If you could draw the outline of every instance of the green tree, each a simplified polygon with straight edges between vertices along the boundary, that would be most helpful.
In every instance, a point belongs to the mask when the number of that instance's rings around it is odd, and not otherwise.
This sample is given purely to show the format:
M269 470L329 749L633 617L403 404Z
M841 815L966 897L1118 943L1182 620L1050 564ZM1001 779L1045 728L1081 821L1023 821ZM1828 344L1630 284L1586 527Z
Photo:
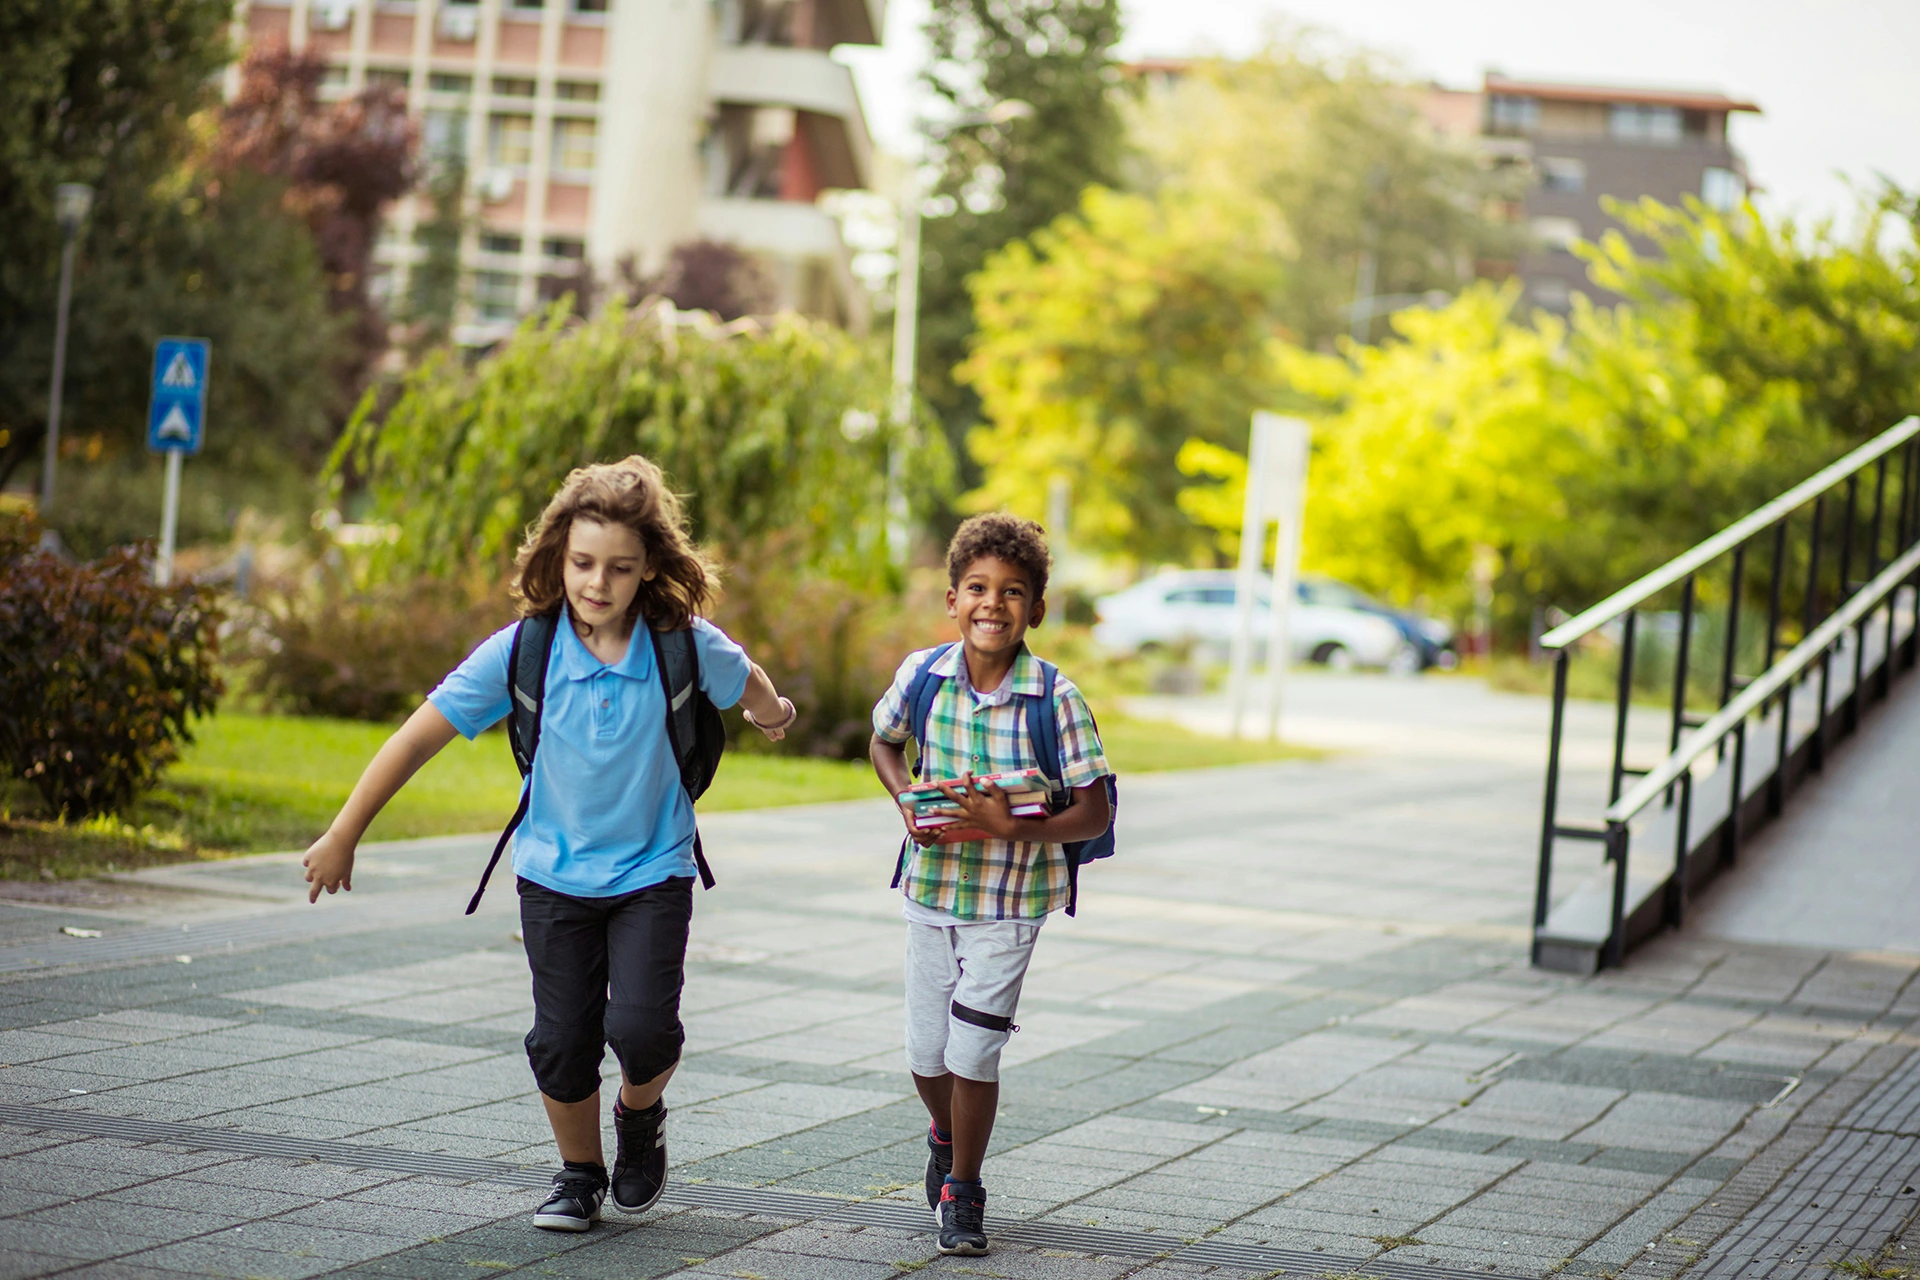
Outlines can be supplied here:
M400 528L382 567L390 576L496 574L510 558L524 531L573 467L639 452L658 462L685 497L695 536L727 558L766 559L862 582L886 580L885 465L894 430L879 421L888 396L888 370L874 349L829 326L797 317L719 326L705 316L663 306L633 313L617 298L592 320L576 323L559 306L528 322L494 354L473 368L443 349L408 375L390 407L365 399L335 454L335 477L349 465L366 481L370 515ZM937 440L909 457L921 503L946 482L945 451Z
M979 331L960 377L978 393L990 424L974 431L968 442L984 478L967 505L1043 516L1049 479L1065 475L1074 485L1073 543L1149 561L1210 554L1215 539L1179 510L1177 456L1188 439L1201 439L1244 451L1253 410L1274 405L1282 387L1272 355L1280 332L1272 318L1274 301L1286 278L1270 257L1244 252L1252 233L1243 208L1169 191L1154 199L1096 188L1088 189L1078 212L995 253L972 282Z
M0 369L0 483L39 447L43 437L61 234L53 216L54 188L61 182L85 182L97 188L96 208L87 231L89 242L109 237L128 222L146 222L149 189L173 167L186 142L189 116L208 101L210 82L228 57L225 35L231 0L173 0L151 4L128 0L21 0L0 7L0 227Z
M1189 191L1206 199L1251 205L1258 236L1244 251L1276 255L1289 270L1274 313L1298 344L1328 350L1335 338L1350 331L1356 289L1363 286L1362 258L1372 265L1371 295L1407 298L1435 290L1454 292L1473 279L1477 259L1507 255L1507 233L1485 215L1490 201L1504 191L1509 179L1465 150L1435 139L1411 104L1412 87L1371 54L1323 55L1302 35L1277 40L1261 54L1245 61L1208 60L1197 63L1169 90L1148 95L1133 115L1132 128L1140 156L1136 186ZM1388 333L1383 314L1367 330L1372 336Z
M938 171L932 204L947 211L924 220L917 363L919 389L943 424L969 486L977 477L961 448L967 431L978 422L979 403L952 372L966 357L974 323L967 281L993 251L1076 209L1086 186L1118 184L1124 149L1118 70L1112 53L1121 33L1120 0L934 0L926 30L932 54L924 79L941 106L929 123L930 150ZM1032 114L988 122L987 112L1009 101L1027 103Z
M406 317L415 328L414 345L421 350L441 344L450 336L460 297L461 274L460 251L464 235L473 220L466 206L467 169L463 149L449 148L444 155L434 157L427 176L426 192L432 213L416 229L416 241L425 253L409 272Z

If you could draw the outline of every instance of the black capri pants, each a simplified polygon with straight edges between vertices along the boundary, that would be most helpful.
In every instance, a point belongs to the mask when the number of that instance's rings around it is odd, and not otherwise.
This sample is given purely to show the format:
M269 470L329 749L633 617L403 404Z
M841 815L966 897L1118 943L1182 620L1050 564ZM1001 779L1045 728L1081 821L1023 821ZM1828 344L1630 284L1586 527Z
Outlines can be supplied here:
M679 1011L692 906L692 878L676 877L627 894L590 898L562 894L523 878L518 879L523 938L532 973L535 1020L524 1042L540 1092L560 1103L578 1103L599 1090L604 1048L612 1046L627 1081L638 1085L656 1077L678 1062L685 1038Z

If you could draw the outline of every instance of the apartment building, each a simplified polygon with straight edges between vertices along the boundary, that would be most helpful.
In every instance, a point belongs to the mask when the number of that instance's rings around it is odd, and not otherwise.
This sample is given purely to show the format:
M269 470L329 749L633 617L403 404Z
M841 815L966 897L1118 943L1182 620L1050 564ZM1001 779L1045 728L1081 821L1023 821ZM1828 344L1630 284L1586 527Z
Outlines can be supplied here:
M857 328L866 324L866 294L853 277L837 223L817 202L822 192L869 186L872 148L851 74L827 52L838 44L878 44L887 0L240 0L235 17L242 39L281 41L326 57L325 94L343 96L380 83L404 90L429 153L463 155L478 214L461 252L468 279L456 337L475 344L496 338L539 301L542 281L577 276L583 264L605 280L628 258L644 273L657 272L675 245L702 237L731 243L756 256L776 285L779 305ZM380 293L404 297L409 267L423 256L414 231L430 212L417 194L396 204L377 253Z
M1605 302L1611 298L1588 280L1584 263L1570 251L1575 240L1594 240L1619 225L1602 207L1607 196L1630 202L1646 195L1675 206L1689 195L1720 211L1735 208L1749 194L1749 176L1744 160L1731 144L1728 127L1733 113L1760 111L1758 105L1709 90L1614 87L1512 79L1488 72L1480 92L1431 88L1418 100L1421 113L1437 133L1478 147L1495 163L1522 167L1525 192L1510 215L1525 222L1528 245L1513 268L1524 280L1528 303L1553 312L1566 312L1576 291Z

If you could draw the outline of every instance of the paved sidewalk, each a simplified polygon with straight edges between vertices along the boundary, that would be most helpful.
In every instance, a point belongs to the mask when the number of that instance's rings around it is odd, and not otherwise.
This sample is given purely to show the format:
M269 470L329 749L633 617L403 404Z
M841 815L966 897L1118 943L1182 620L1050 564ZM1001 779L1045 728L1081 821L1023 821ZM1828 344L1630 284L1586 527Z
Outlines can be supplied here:
M1859 1110L1907 1086L1920 956L1840 953L1693 938L1650 945L1626 971L1584 981L1530 971L1525 962L1539 767L1516 758L1518 728L1467 733L1453 758L1421 750L1126 779L1120 856L1086 877L1079 919L1051 921L1026 992L989 1166L991 1258L935 1261L920 1199L923 1120L900 1060L898 907L887 889L895 820L883 802L716 816L702 824L721 888L697 897L686 1060L668 1095L676 1190L666 1206L636 1223L616 1216L585 1236L557 1238L526 1225L554 1156L519 1044L530 1016L509 882L460 916L487 844L443 839L369 850L354 894L308 908L298 896L296 858L269 856L124 877L87 903L0 906L0 1275L885 1277L926 1273L1032 1277L1679 1275L1752 1222L1800 1213L1794 1171L1844 1141L1881 1140L1863 1159L1904 1178L1858 1229L1764 1270L1713 1273L1828 1275L1824 1250L1872 1252L1899 1226L1899 1188L1913 1182L1891 1103ZM1423 681L1382 697L1446 699Z

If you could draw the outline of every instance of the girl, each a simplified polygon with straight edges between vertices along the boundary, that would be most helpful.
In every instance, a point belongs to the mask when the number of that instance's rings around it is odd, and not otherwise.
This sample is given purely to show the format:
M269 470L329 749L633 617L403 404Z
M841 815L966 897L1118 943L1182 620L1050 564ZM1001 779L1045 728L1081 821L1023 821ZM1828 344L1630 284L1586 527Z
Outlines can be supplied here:
M638 456L574 470L529 533L517 556L513 594L521 617L558 614L525 818L513 841L524 941L532 972L535 1015L525 1045L563 1163L534 1225L555 1230L586 1231L610 1189L616 1209L638 1214L656 1203L666 1182L663 1091L678 1062L684 1038L679 1009L691 911L694 817L665 728L666 702L651 642L636 628L692 629L702 692L719 708L744 702L746 718L771 740L780 740L798 713L737 644L699 615L714 595L715 576L690 541L679 504L656 465ZM470 739L509 713L509 656L516 623L487 638L377 752L332 825L305 855L311 902L350 885L355 848L370 822L408 779L458 733ZM599 1070L607 1044L619 1059L623 1078L613 1110L617 1146L611 1179L603 1165Z

